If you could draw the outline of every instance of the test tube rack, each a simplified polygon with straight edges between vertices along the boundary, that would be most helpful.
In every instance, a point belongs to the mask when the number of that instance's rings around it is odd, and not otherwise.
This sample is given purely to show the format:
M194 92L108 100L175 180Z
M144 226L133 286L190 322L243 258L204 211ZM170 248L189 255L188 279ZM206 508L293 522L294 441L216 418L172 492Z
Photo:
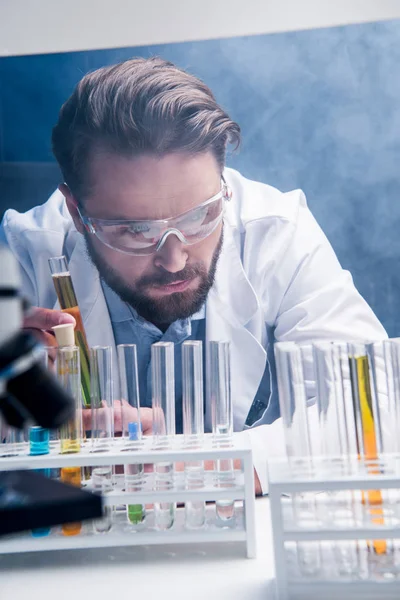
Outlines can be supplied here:
M28 533L0 537L0 554L53 550L161 544L193 544L221 542L244 542L247 557L252 558L256 553L255 530L255 504L254 477L251 446L246 436L233 435L229 444L216 444L213 434L205 434L201 448L189 448L183 435L176 435L167 449L155 449L152 436L145 437L128 450L121 439L115 438L109 450L102 452L91 452L90 440L84 441L81 452L74 454L60 454L58 446L53 443L49 454L30 457L28 444L20 446L18 455L0 457L0 470L35 469L59 469L65 467L76 467L117 466L129 464L154 464L158 462L184 463L190 461L210 461L240 459L241 469L234 470L235 476L229 487L219 487L214 471L205 471L204 487L197 489L186 489L184 471L175 471L173 489L154 490L154 472L145 473L140 491L129 492L124 489L124 476L116 474L113 478L113 489L103 495L103 506L114 506L114 520L112 530L106 533L95 533L91 522L84 523L81 534L73 536L63 536L60 528L53 528L49 536L36 538ZM216 523L215 504L206 504L206 523L202 528L194 529L185 528L184 507L177 507L175 522L171 529L163 531L156 530L152 524L151 511L146 515L145 523L135 528L128 524L125 511L117 511L115 507L132 504L150 505L156 503L214 502L220 500L235 500L235 519L224 527ZM86 484L89 490L91 484L89 480Z
M379 459L372 462L360 461L356 455L352 460L341 458L331 458L297 459L297 464L290 464L287 459L272 459L269 463L269 490L273 544L275 560L277 594L278 600L343 599L398 599L400 595L400 455L382 455ZM335 547L343 543L354 544L356 551L357 569L350 574L339 573L335 564ZM300 573L297 552L311 542L320 554L320 567L313 575ZM309 510L311 497L314 511L303 523L297 518L293 503L306 496ZM344 499L350 500L354 518L337 523L332 516L335 510L340 510ZM382 504L372 507L366 500L369 489L382 494ZM376 556L373 546L374 539L387 545L387 554Z

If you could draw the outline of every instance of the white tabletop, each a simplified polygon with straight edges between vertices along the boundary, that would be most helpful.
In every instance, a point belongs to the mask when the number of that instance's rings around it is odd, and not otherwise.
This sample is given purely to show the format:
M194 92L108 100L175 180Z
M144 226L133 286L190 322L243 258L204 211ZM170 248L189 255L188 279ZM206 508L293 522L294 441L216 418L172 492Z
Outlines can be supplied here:
M0 600L119 600L125 596L130 599L197 600L274 600L274 570L269 517L269 503L266 498L256 500L257 548L257 559L246 559L244 544L240 543L232 544L182 545L110 548L72 551L42 552L0 556Z

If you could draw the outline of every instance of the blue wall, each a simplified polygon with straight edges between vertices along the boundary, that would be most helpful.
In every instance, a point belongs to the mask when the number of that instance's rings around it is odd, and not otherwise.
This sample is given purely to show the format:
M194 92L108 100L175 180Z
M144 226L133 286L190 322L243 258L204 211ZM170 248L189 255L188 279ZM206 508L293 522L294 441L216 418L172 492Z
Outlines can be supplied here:
M51 161L50 134L60 106L81 76L89 70L134 56L161 55L203 78L214 91L219 101L240 124L243 132L243 144L239 155L229 157L228 163L249 177L267 182L284 190L300 187L306 192L310 206L333 245L343 265L351 270L358 288L372 306L392 336L400 334L400 316L397 308L400 297L400 272L397 261L400 251L400 20L319 30L147 47L0 59L0 161L23 164L23 171L29 180L30 163ZM4 192L0 202L1 210L15 202L12 190ZM35 195L25 193L17 206L30 206Z

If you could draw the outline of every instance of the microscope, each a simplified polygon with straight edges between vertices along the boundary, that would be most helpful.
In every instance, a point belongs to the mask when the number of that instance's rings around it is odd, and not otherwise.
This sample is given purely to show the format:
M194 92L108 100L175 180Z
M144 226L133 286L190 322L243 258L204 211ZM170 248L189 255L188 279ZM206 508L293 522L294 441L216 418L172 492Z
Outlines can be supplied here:
M8 248L0 244L0 421L20 430L28 423L51 429L59 427L74 415L74 402L43 363L43 349L32 334L22 329L24 314L30 308L20 294L21 280L19 266L15 258ZM0 535L42 527L47 527L73 521L79 521L101 517L102 513L101 498L94 494L43 476L31 470L3 471L1 461L1 447L4 440L0 439Z

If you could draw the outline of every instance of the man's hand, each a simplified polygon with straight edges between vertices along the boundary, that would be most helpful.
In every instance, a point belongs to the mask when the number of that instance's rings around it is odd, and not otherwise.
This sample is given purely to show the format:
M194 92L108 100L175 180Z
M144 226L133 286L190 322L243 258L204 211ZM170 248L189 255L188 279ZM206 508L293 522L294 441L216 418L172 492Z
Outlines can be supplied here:
M133 407L125 400L120 401L116 400L114 403L114 431L117 435L121 433L124 424L126 429L129 422L137 422L138 418L137 409ZM141 407L140 411L142 431L143 435L152 435L153 412L151 408ZM83 409L82 411L83 423L84 430L91 430L91 409ZM99 411L97 422L101 425L102 422L106 423L107 419L107 408L99 408L95 410Z
M32 332L35 336L45 347L56 348L57 344L52 328L53 326L71 323L75 325L75 319L67 313L61 311L44 308L32 307L25 316L23 323L23 327L24 329ZM49 355L50 360L54 362L54 356L50 350Z

